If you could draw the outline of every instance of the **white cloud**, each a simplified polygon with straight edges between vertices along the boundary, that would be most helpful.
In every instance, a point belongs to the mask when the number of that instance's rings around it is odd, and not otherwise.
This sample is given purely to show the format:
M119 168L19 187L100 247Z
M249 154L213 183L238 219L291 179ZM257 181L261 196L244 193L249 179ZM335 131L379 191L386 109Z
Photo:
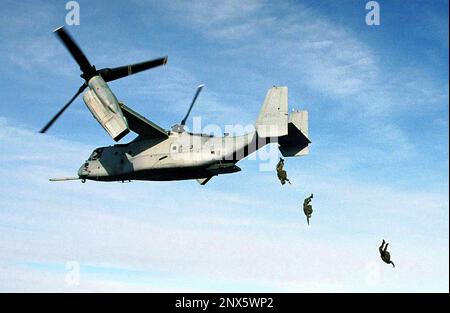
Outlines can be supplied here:
M207 29L212 30L217 27L239 23L242 19L246 19L254 15L262 7L262 3L259 1L248 1L244 2L235 0L225 2L221 1L209 1L203 0L189 3L182 1L172 1L166 4L171 11L172 16L177 16L187 18L190 22L198 27Z

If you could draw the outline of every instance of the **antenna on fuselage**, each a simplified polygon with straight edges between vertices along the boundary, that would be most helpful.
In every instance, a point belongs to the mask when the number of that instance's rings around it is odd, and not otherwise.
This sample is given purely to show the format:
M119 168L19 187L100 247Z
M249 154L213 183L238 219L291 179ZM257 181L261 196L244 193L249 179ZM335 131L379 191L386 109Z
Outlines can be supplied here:
M203 84L202 84L198 86L195 94L187 112L181 123L176 125L172 127L172 130L176 132L182 132L184 131L184 127L191 111L201 91L205 85Z

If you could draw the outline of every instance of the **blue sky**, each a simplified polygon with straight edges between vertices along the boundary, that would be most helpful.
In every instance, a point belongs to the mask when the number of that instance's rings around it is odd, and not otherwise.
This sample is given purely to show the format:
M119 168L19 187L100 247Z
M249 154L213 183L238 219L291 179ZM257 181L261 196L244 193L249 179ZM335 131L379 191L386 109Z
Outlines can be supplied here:
M1 7L0 50L2 109L0 115L1 178L0 219L0 291L287 291L292 292L449 291L449 221L448 8L448 1L380 1L381 26L365 25L365 1L243 1L133 1L79 1L81 12L80 26L67 27L96 68L116 66L169 55L167 66L109 83L118 98L162 127L168 128L182 119L198 84L206 84L191 115L200 116L205 124L253 124L268 88L275 84L289 86L289 107L309 110L311 147L309 156L286 160L286 168L293 185L281 187L274 172L259 171L260 162L247 160L238 163L243 172L213 178L205 187L193 181L175 182L92 183L49 183L48 177L72 176L93 148L113 143L92 117L79 97L45 136L36 133L71 96L82 82L77 65L51 31L65 22L65 1L4 2ZM391 255L397 266L394 270L380 261L377 248L383 238L390 242ZM300 206L304 197L314 192L313 218L308 228ZM75 286L66 283L68 261L80 264L80 282Z

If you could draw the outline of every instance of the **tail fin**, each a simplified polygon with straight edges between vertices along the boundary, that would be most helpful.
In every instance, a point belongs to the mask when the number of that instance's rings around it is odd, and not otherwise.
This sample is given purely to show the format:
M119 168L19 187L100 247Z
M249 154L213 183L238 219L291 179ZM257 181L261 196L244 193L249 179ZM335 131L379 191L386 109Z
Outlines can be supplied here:
M274 86L268 90L262 107L256 122L255 126L257 134L260 138L268 138L273 137L278 138L279 147L281 152L284 157L297 156L305 155L309 153L308 145L310 141L308 138L308 111L297 111L288 116L288 88Z
M274 86L268 90L262 107L256 122L255 126L258 136L262 138L283 136L288 134L288 87L278 87Z
M307 155L309 152L308 144L312 142L308 138L308 111L297 111L292 113L289 118L288 129L288 134L284 136L280 136L278 139L279 144L279 148L281 152L284 157L297 156Z

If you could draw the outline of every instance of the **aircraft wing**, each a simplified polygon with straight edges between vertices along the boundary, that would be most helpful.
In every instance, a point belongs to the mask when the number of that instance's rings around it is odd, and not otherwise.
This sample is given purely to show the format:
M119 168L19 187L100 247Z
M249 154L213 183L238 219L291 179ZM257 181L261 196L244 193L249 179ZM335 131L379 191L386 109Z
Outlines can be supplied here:
M150 121L122 103L119 103L124 116L127 120L129 129L134 132L144 137L151 138L167 138L168 136L167 132L162 128L154 123Z

